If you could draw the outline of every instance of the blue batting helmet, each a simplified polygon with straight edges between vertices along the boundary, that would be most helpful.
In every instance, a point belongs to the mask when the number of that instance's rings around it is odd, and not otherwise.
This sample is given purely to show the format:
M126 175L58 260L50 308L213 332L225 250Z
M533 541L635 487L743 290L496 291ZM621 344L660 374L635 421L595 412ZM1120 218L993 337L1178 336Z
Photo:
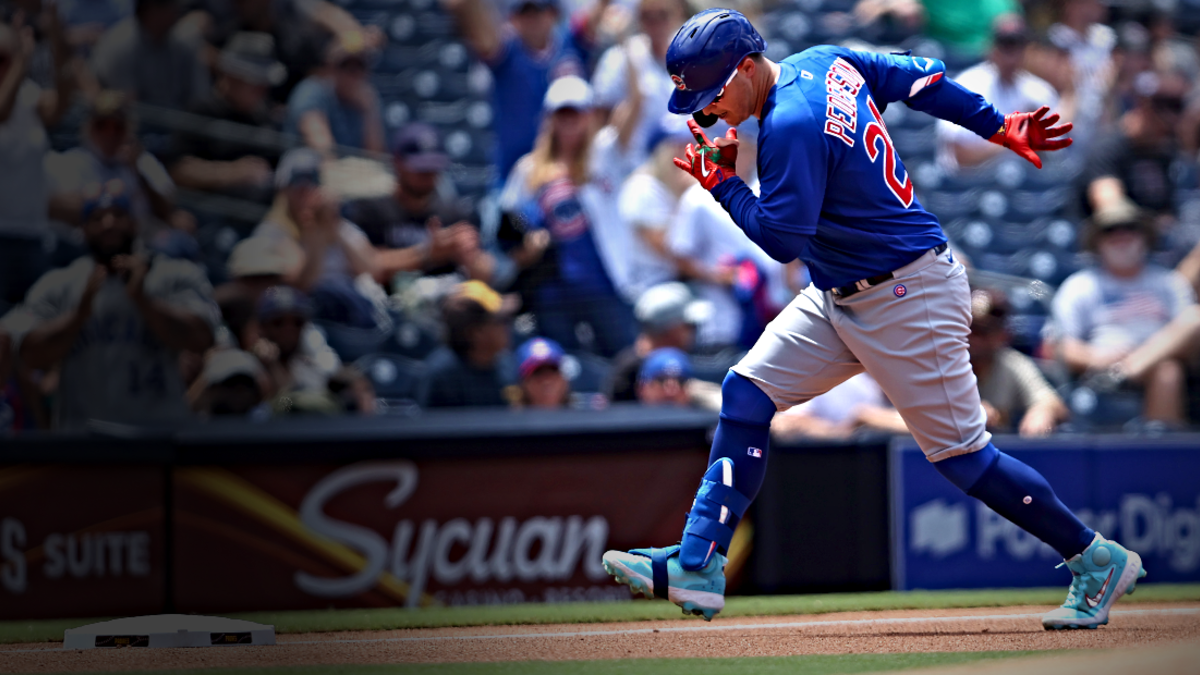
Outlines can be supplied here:
M696 113L711 103L720 93L744 58L751 54L765 51L766 43L747 18L737 10L714 8L695 14L684 24L673 38L666 55L667 69L676 88L669 100L669 112L680 114Z

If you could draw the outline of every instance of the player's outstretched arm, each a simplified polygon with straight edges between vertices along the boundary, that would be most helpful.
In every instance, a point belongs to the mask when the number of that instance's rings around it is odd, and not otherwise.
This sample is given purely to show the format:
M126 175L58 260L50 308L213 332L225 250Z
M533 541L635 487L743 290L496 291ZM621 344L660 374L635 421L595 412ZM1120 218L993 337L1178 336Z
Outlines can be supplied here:
M1042 162L1036 151L1056 151L1070 146L1074 140L1064 137L1074 126L1069 122L1058 126L1054 126L1060 119L1057 113L1045 116L1050 110L1048 106L1043 106L1033 113L1014 112L1006 116L1003 127L989 139L993 143L1008 148L1027 160L1038 168L1042 168Z
M862 74L877 104L902 101L911 108L957 124L992 142L1012 150L1039 168L1043 165L1036 152L1058 150L1071 145L1071 139L1062 137L1072 129L1071 123L1054 126L1059 120L1057 113L1046 117L1050 109L1045 106L1032 113L1017 112L1004 116L978 93L970 91L945 76L945 66L940 60L906 54L882 55L834 48Z

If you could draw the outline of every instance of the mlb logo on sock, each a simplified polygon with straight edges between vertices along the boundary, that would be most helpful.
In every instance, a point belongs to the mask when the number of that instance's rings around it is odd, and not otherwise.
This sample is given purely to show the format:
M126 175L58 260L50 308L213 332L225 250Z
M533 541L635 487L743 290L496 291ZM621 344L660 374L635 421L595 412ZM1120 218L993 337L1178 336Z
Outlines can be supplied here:
M749 447L747 454L752 457L761 458L762 456L762 450L758 448L754 447Z

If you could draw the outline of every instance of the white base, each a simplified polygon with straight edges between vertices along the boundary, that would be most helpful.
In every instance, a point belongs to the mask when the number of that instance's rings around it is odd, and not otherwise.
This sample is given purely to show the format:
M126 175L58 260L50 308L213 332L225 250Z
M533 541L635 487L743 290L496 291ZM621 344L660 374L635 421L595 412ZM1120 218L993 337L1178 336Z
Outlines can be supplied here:
M275 626L219 617L175 614L164 614L120 619L92 624L64 631L63 649L86 649L116 647L202 647L248 645L275 645Z

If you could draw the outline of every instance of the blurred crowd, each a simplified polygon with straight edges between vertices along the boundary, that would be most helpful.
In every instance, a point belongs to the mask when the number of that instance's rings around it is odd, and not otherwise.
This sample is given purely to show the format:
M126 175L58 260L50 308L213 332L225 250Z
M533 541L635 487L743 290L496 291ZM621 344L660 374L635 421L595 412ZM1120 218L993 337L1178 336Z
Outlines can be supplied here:
M702 5L674 0L6 0L0 19L0 431L77 430L98 423L172 425L195 417L265 419L298 415L401 415L429 407L592 408L638 404L719 408L721 378L809 279L802 263L778 264L752 244L708 193L672 164L692 139L683 118L665 112L673 84L665 68L666 49L677 28ZM894 106L884 114L923 204L939 216L973 276L971 354L991 428L1033 437L1065 430L1186 430L1200 408L1187 394L1200 374L1200 172L1199 1L991 0L736 0L767 37L774 60L819 43L941 57L954 78L1008 112L1048 105L1075 123L1075 144L1031 175L1004 150L952 125ZM775 418L778 437L846 438L865 433L905 433L904 423L867 373ZM756 190L754 119L740 127L739 174Z

